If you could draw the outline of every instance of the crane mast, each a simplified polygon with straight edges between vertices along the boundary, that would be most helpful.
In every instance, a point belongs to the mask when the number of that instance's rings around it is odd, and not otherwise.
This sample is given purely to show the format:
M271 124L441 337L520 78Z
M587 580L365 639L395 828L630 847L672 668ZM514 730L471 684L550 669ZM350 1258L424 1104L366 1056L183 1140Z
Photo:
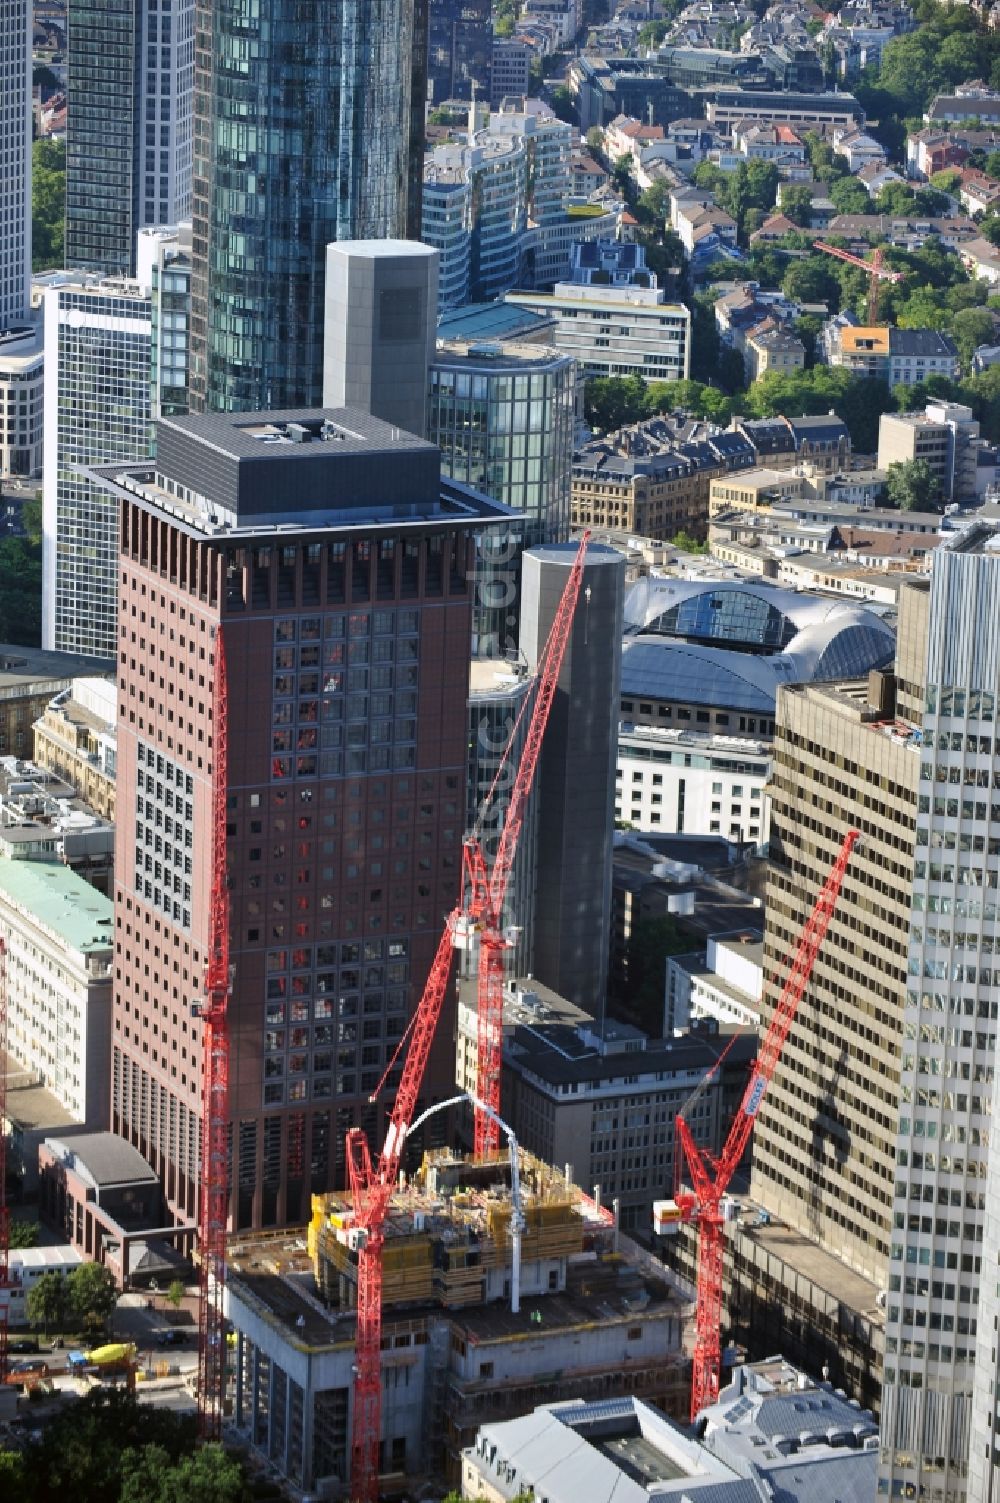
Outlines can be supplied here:
M502 931L503 908L542 749L542 745L567 648L580 591L590 532L584 531L539 662L534 705L491 872L488 876L478 835L466 840L463 865L470 895L466 911L480 931L479 978L477 1001L477 1094L482 1104L474 1109L474 1153L478 1160L498 1151L503 1014L504 951L507 947Z
M818 240L812 244L818 250L864 271L869 277L868 320L873 326L878 320L880 283L884 281L895 284L904 280L905 273L894 271L885 266L881 248L876 246L870 261L864 259L833 245Z
M204 1002L200 1009L203 1029L202 1054L202 1131L199 1197L199 1314L198 1431L203 1440L219 1440L222 1426L226 1355L223 1308L227 1228L230 1193L229 1156L229 1046L227 1012L231 986L229 911L226 841L226 810L228 762L228 688L222 626L216 628L213 695L212 862L208 956L204 979Z
M490 988L488 1028L479 1017L478 1091L485 1106L477 1110L477 1151L483 1142L499 1143L496 1125L490 1134L480 1127L478 1119L498 1110L502 1029L503 936L500 930L500 915L542 741L565 652L582 576L583 562L590 534L584 533L539 664L538 687L526 736L524 762L514 783L492 876L488 874L477 833L464 844L462 887L456 907L448 915L414 1019L409 1045L378 1164L373 1164L364 1130L355 1127L347 1133L346 1152L348 1176L354 1210L352 1224L337 1234L358 1257L357 1322L350 1470L352 1503L377 1503L381 1407L382 1262L385 1218L397 1182L406 1135L411 1127L450 976L455 945L466 943L474 929L482 933L481 968L485 957L486 979L480 971L480 1008L485 985ZM503 760L511 755L512 737ZM489 1045L483 1053L484 1031Z
M696 1221L698 1229L697 1308L691 1403L691 1419L718 1399L721 1362L721 1336L723 1225L721 1203L747 1146L763 1097L773 1075L837 903L849 859L860 836L857 830L846 832L836 860L802 930L788 974L758 1052L756 1064L720 1155L716 1158L695 1143L683 1111L676 1115L676 1129L691 1176L693 1190L678 1192L676 1202L684 1219Z

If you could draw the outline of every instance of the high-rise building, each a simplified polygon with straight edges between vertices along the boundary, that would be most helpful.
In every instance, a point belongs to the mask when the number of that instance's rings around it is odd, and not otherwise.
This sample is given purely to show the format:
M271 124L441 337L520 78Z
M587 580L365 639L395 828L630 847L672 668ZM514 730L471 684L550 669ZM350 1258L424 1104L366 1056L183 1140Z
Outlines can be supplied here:
M609 958L614 789L620 695L620 669L625 557L607 546L592 544L588 550L577 608L546 733L546 741L536 779L537 821L537 864L535 884L534 941L535 971L541 981L593 1015L603 1012ZM531 549L524 554L522 564L521 649L530 671L536 668L578 548L573 543Z
M188 407L188 356L190 313L191 226L188 222L177 227L177 231L164 231L156 228L143 230L138 237L137 280L150 289L151 324L150 379L150 416L153 423L158 417L183 414Z
M212 686L219 629L224 635L228 682L228 828L234 989L230 1007L234 1227L265 1226L307 1218L310 1193L344 1185L344 1133L359 1122L380 1142L385 1101L399 1077L391 1059L423 987L447 912L458 898L465 817L472 534L505 518L504 509L441 477L437 448L360 412L345 409L164 418L157 424L156 463L101 470L121 508L116 977L111 1124L158 1169L171 1209L182 1218L195 1214L201 1110L201 1030L191 1011L207 952L212 840ZM452 1093L452 1002L442 1020L423 1090L426 1103Z
M433 353L437 311L438 252L418 242L387 239L333 243L327 249L323 400L326 407L352 406L422 437L426 433L427 367Z
M491 74L493 31L491 0L429 0L429 38L427 70L428 94L434 106L450 100L477 98L489 102L491 95Z
M136 270L136 235L143 226L179 223L191 213L192 129L195 0L178 0L160 7L156 0L68 0L67 149L65 260L70 267L128 276Z
M150 290L133 279L58 280L46 291L44 302L45 337L43 527L43 644L46 648L87 654L105 659L117 657L117 509L110 497L81 472L81 467L119 460L134 461L148 455L150 439Z
M422 111L418 130L415 113L425 61L420 44L426 36L425 1L385 0L347 0L332 6L303 6L299 0L265 0L251 8L236 8L227 0L196 0L196 82L191 341L191 405L193 410L248 410L318 405L322 399L326 246L336 240L406 236L409 183L423 152Z
M888 1282L880 1490L890 1496L924 1496L983 1503L996 1493L997 1249L994 1204L997 1167L990 1150L1000 972L992 963L1000 951L1000 852L996 722L1000 698L1000 668L994 624L1000 600L1000 560L984 530L972 527L944 544L934 555L930 589L915 855L900 1062L899 1112Z
M29 308L31 265L31 13L30 0L0 0L0 141L4 142L3 168L0 174L0 332L24 318Z
M19 324L6 331L0 328L0 478L40 476L42 470L43 400L43 380L44 358L42 331L37 324Z

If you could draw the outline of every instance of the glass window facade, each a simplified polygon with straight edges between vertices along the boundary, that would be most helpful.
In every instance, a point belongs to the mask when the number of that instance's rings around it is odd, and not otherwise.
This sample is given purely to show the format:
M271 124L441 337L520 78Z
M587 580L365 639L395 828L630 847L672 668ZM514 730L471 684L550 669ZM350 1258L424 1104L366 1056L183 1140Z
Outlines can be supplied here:
M262 0L234 5L231 0L197 0L195 62L196 79L191 342L191 403L193 410L247 410L321 405L326 243L339 239L404 236L412 151L423 151L411 121L414 0L346 0L332 7L297 0Z

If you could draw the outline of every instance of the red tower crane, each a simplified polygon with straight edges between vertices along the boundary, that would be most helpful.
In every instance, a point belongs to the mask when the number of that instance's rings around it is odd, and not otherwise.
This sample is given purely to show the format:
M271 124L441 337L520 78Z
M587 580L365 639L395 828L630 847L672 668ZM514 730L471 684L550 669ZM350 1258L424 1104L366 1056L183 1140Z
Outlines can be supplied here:
M415 1111L450 974L455 943L479 928L489 939L485 948L495 969L487 979L480 978L480 1007L484 985L489 985L492 1010L484 1076L483 1021L480 1017L479 1089L485 1083L498 1101L502 1023L503 940L499 930L500 912L549 713L566 648L589 536L584 534L539 664L537 687L524 750L504 824L492 877L488 877L477 835L466 841L463 862L463 884L458 906L449 914L411 1028L409 1045L381 1154L374 1166L363 1129L353 1128L347 1134L347 1168L354 1209L353 1223L340 1234L358 1256L356 1352L351 1444L351 1503L377 1503L381 1423L382 1261L385 1219L398 1176L403 1147ZM517 734L516 724L501 769ZM477 1123L477 1144L486 1138Z
M818 240L813 243L815 249L839 259L864 271L869 276L868 323L875 326L878 318L880 286L882 282L898 283L904 280L905 273L891 270L884 265L882 249L878 247L873 251L871 260L866 260L833 245Z
M200 1262L198 1402L198 1429L203 1440L219 1440L222 1426L226 1352L223 1311L227 1225L230 1193L228 1084L229 1076L229 1045L227 1015L231 984L226 832L228 741L228 693L222 626L216 629L213 694L212 861L208 956L204 979L204 1001L198 1009L203 1028L202 1057L202 1131L198 1229Z
M478 1159L497 1153L499 1145L500 1086L502 1057L504 951L509 947L502 931L503 909L527 807L577 605L590 533L584 532L538 665L534 704L521 760L512 786L509 803L491 873L487 875L485 859L477 832L464 841L463 869L468 895L464 912L479 931L479 975L477 997L477 1095L486 1108L476 1106L474 1118L474 1154ZM518 729L516 725L500 768L505 764ZM518 718L518 725L527 707L527 699Z
M9 1307L11 1284L9 1259L10 1245L10 1217L7 1196L7 1149L8 1133L7 1110L7 1079L8 1069L6 944L0 937L0 1386L6 1383L8 1374Z
M852 829L845 835L837 858L803 928L784 986L759 1048L757 1062L719 1158L696 1146L682 1111L676 1115L676 1129L691 1175L693 1190L680 1190L675 1199L682 1218L698 1223L697 1300L696 1331L692 1381L691 1418L718 1399L721 1361L721 1335L723 1220L721 1203L749 1140L764 1095L772 1077L836 905L849 859L860 834ZM704 1089L711 1072L690 1100L694 1101Z

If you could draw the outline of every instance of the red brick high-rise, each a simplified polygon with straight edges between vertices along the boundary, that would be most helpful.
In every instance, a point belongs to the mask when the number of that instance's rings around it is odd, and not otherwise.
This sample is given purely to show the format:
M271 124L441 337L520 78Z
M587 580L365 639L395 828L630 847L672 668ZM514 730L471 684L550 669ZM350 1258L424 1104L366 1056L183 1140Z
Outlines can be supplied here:
M437 448L366 415L346 410L182 417L159 422L156 461L102 471L120 501L119 698L112 1128L136 1146L161 1175L170 1209L181 1221L196 1218L200 1123L201 1027L190 1006L202 989L211 878L212 682L217 631L223 629L228 677L228 847L234 987L230 1008L233 1228L302 1221L312 1192L343 1184L344 1133L359 1121L380 1146L390 1085L375 1106L368 1106L422 990L444 917L458 896L465 798L472 536L507 513L441 476ZM426 1103L453 1089L453 1025L445 1014L427 1078Z

